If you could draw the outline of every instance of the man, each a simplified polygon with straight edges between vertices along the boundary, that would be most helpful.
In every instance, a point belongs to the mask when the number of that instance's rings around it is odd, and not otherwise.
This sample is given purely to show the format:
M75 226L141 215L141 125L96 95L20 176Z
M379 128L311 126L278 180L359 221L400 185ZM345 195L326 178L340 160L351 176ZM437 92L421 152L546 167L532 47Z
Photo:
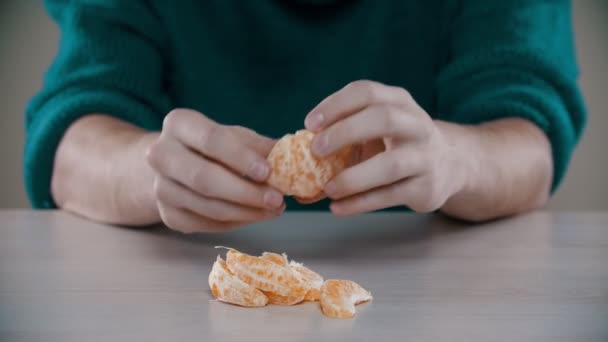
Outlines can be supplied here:
M438 211L463 220L480 221L516 214L543 206L562 179L585 122L585 111L576 82L577 70L572 39L569 1L512 0L508 1L461 0L409 1L319 0L205 1L46 1L47 8L62 30L60 49L40 91L27 108L27 141L25 155L25 180L34 207L58 207L98 221L139 226L161 221L182 232L219 231L278 216L286 207L281 194L265 184L269 170L265 159L275 138L304 126L318 133L312 151L321 157L347 144L361 144L368 153L365 159L337 175L324 189L329 199L307 208L329 208L339 216L404 205L418 212ZM290 201L288 208L302 208Z

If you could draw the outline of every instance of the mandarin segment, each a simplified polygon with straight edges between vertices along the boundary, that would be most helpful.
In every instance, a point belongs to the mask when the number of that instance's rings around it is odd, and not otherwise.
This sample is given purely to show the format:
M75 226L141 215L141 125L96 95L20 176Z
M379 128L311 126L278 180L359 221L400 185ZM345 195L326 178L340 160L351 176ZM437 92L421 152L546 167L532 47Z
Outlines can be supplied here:
M353 281L347 280L341 280L331 279L326 281L325 281L321 289L320 302L323 313L329 317L340 318L350 318L354 316L356 312L355 305L372 299L370 292L369 292Z
M301 293L287 295L289 296L282 296L272 292L264 292L269 299L269 303L279 305L294 305L299 303L303 301L310 290L303 294ZM285 253L281 254L274 253L270 252L265 252L259 257L262 259L268 260L277 264L278 265L289 267L288 258Z
M295 262L292 260L289 265L305 282L307 282L310 288L306 294L304 299L310 301L318 301L320 297L320 290L323 284L323 277L317 273L300 263Z
M258 307L265 306L269 301L263 292L245 283L232 274L227 266L225 261L218 256L212 267L208 280L210 288L214 297L221 301L247 307Z
M265 252L259 257L274 262L280 265L287 266L287 265L308 285L309 289L302 300L313 301L318 301L320 296L320 289L323 283L323 277L302 264L294 261L293 260L288 263L288 258L285 253L281 254ZM279 296L271 292L270 293L266 293L271 303L285 305L292 305L287 303L297 303L301 301L300 296Z
M308 291L302 292L293 293L287 296L283 296L276 294L272 292L263 292L268 298L270 304L282 305L286 305L288 306L297 304L303 302L306 298Z
M311 144L315 134L307 130L300 130L293 134L286 135L275 144L268 157L268 161L271 167L271 173L267 182L286 195L294 196L298 200L304 203L311 203L324 197L323 190L325 184L346 167L351 162L351 152L352 148L348 146L324 158L317 158L311 151Z
M266 292L271 292L281 296L304 296L308 290L307 284L289 267L280 265L275 262L242 253L232 249L227 252L226 261L229 269L240 279L246 283L256 288Z
M282 266L287 266L288 264L288 259L286 253L280 254L269 252L263 252L263 254L259 257L262 259L268 260Z

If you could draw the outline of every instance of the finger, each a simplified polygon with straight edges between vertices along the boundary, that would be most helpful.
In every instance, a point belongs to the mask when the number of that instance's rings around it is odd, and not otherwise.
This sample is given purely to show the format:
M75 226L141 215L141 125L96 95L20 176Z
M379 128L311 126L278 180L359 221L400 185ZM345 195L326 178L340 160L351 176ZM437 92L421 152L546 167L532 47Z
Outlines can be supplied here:
M159 174L174 180L202 196L226 201L251 207L272 209L279 208L283 203L283 196L276 190L266 185L254 183L236 175L222 166L200 156L174 140L167 139L152 147L148 154L148 159L151 165Z
M400 182L382 187L334 202L330 203L330 209L335 215L344 216L359 214L399 205L403 205L404 192L406 189L407 180L405 180Z
M285 207L271 210L259 209L237 205L229 202L200 196L181 185L165 177L158 176L155 181L154 185L154 189L156 197L159 201L180 209L185 209L201 216L206 217L222 222L250 222L263 220L273 218L279 215Z
M367 80L354 81L343 88L325 99L314 108L307 116L304 123L307 129L314 131L320 130L343 118L361 110L368 106L376 104L384 104L405 105L412 101L411 96L405 89Z
M247 176L257 181L263 181L268 177L270 169L266 159L257 152L255 148L247 146L238 135L225 126L216 123L197 112L190 110L178 109L168 114L163 123L163 129L167 130L185 145L207 157L217 161L227 166L239 174Z
M331 199L337 200L371 190L380 187L394 183L405 178L414 176L423 170L424 163L423 159L416 151L405 148L401 148L381 153L375 156L366 161L346 169L339 174L326 184L324 191Z
M260 156L267 157L274 146L276 142L276 140L263 136L259 134L252 130L242 126L231 126L231 128L235 133L243 138L244 143L254 149Z
M174 230L184 233L207 232L224 232L235 228L242 224L233 222L221 222L217 221L197 215L184 209L180 209L166 205L159 201L158 206L160 215L162 220L165 225Z
M416 212L423 213L431 212L436 210L447 200L441 196L438 191L424 181L423 177L419 176L402 180L392 184L346 198L332 203L330 207L333 213L339 216L351 215L397 206L407 206Z
M429 134L426 122L422 122L418 116L409 114L403 106L399 106L382 104L368 107L342 120L335 123L317 134L312 143L312 151L317 155L322 157L334 153L343 147L359 143L378 138L395 137L415 139L425 136L425 134Z

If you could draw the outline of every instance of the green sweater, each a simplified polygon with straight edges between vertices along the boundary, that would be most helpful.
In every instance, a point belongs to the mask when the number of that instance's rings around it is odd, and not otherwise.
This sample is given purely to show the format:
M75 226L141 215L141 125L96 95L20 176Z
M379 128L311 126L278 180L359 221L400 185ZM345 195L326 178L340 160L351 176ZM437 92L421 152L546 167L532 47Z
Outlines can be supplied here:
M478 123L504 117L521 117L536 123L550 137L555 168L553 190L560 184L585 123L585 110L577 84L578 71L575 58L569 1L563 0L428 0L210 0L206 1L132 0L47 0L47 9L62 30L58 53L46 75L42 88L25 109L27 137L24 160L24 178L30 201L34 208L51 208L55 206L50 190L54 154L63 133L74 120L88 113L107 113L149 130L160 130L164 115L176 107L193 108L221 123L247 126L262 134L277 137L301 128L306 113L322 99L353 80L369 79L406 88L432 117L458 123ZM324 208L327 203L322 202L309 208Z

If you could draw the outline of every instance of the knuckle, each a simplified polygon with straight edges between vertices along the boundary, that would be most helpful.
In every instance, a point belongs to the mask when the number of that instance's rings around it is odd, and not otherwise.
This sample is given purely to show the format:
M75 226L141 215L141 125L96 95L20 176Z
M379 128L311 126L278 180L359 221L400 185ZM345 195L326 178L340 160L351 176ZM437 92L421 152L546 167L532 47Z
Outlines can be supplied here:
M400 110L396 107L388 105L383 105L382 109L384 120L384 131L391 135L396 133L399 131L402 121L402 117L403 115Z
M429 118L425 118L425 124L420 125L422 131L423 137L427 139L428 140L432 138L436 132L434 124Z
M367 81L362 81L361 85L364 96L367 100L369 102L375 102L380 96L380 88L375 82Z
M409 91L404 88L400 87L395 87L401 98L402 98L407 102L413 101L413 97Z
M177 127L178 126L182 116L183 116L183 110L181 109L173 109L166 115L163 121L163 130L174 132Z
M215 124L211 124L206 127L199 135L198 144L202 152L206 154L210 153L212 151L213 145L220 135L222 131L222 126Z
M243 126L239 125L230 125L228 126L224 126L226 127L228 131L237 135L248 134L252 133L253 132L249 129Z
M356 80L349 83L345 86L345 89L349 88L352 89L357 89L362 88L366 80Z
M151 168L158 169L161 163L162 159L162 147L160 141L155 141L151 146L150 145L146 151L146 159L148 163L148 164L153 167Z
M357 80L352 82L347 85L347 88L352 88L355 92L360 93L363 98L368 102L373 102L378 96L379 87L375 82L368 80L363 79L361 80Z

